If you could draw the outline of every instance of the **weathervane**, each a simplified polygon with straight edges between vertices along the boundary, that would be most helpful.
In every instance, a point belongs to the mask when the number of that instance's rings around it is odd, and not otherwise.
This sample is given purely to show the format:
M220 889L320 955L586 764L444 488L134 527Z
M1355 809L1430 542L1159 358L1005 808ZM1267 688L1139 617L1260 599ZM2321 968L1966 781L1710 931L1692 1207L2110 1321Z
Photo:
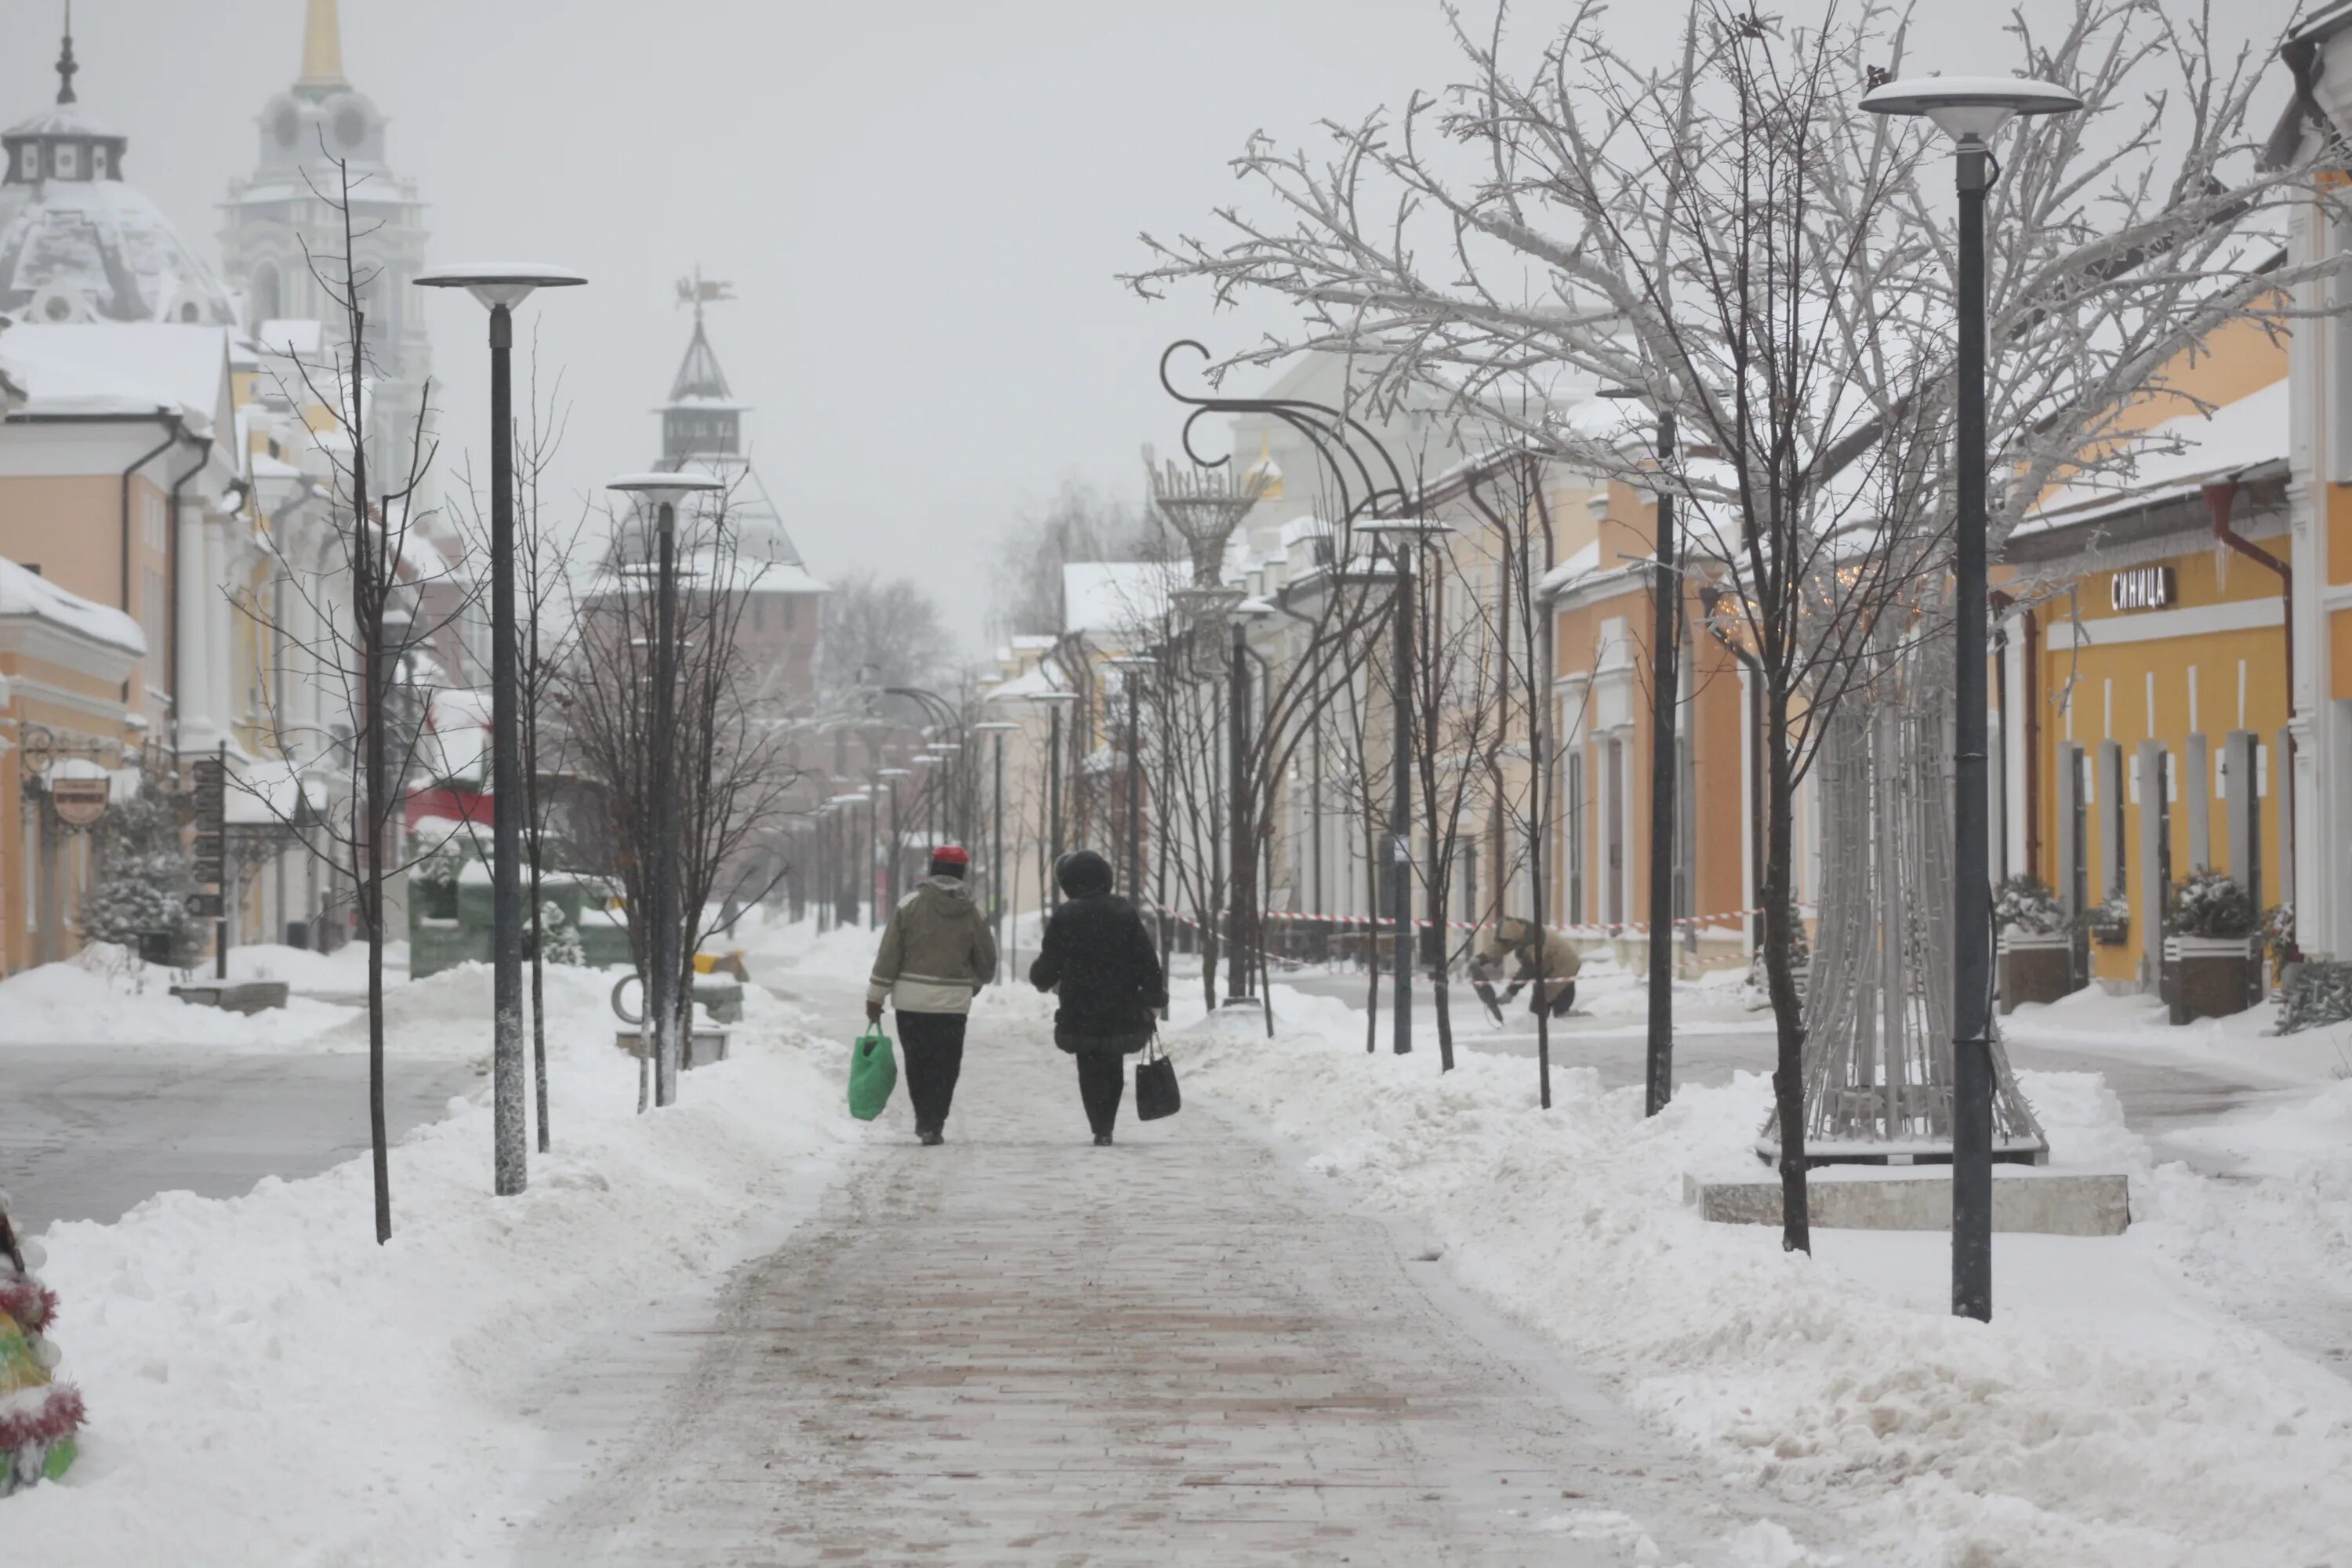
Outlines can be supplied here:
M691 277L679 279L677 284L677 303L681 306L691 305L698 324L701 323L705 305L709 303L729 301L736 298L732 282L721 280L705 280L698 263Z

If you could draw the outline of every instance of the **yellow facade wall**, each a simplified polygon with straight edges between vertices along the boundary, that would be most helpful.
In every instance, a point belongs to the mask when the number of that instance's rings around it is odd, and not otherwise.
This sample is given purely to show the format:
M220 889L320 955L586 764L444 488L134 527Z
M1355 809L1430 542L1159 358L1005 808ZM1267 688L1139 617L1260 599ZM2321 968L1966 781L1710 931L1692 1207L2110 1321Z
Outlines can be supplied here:
M2274 902L2279 886L2280 818L2286 806L2289 770L2276 745L2288 716L2284 626L2194 632L2136 641L2068 647L2059 641L2072 608L2062 599L2045 610L2041 674L2042 731L2037 757L2040 858L2035 873L2063 892L2068 869L2060 864L2058 769L2065 742L2080 744L2095 767L2099 745L2110 738L2121 743L2127 777L2140 742L2153 738L2166 744L2180 795L2171 805L2169 851L2176 879L2200 866L2240 874L2229 862L2225 802L2213 800L2207 845L2191 844L2187 740L2193 731L2208 737L2209 771L2227 731L2251 729L2268 750L2267 792L2262 799L2261 834L2263 898ZM2279 579L2252 561L2236 557L2222 566L2210 551L2195 551L2161 561L2176 574L2177 601L2166 610L2115 611L2110 602L2110 571L2084 573L2079 584L2080 618L2089 627L2214 605L2279 599ZM2141 813L2150 803L2130 798L2127 786L2118 868L2105 864L2098 816L2111 805L2102 793L2087 813L2084 857L2094 902L2114 885L2117 868L2134 916L2128 941L2093 947L2095 975L2121 983L2138 977L2142 921L2161 919L2167 890L2144 889L2137 861ZM2191 671L2195 671L2196 713L2191 723Z

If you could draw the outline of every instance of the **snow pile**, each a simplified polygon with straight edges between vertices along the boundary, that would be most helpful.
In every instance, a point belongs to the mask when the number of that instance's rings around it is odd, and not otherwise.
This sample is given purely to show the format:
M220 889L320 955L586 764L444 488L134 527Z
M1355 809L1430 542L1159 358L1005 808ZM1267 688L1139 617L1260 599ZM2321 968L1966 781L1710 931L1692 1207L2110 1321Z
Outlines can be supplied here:
M2153 995L2108 995L2093 985L2053 1003L2021 1005L2000 1022L2004 1037L2021 1044L2119 1054L2144 1059L2153 1051L2189 1064L2228 1068L2231 1076L2266 1077L2281 1084L2323 1084L2352 1077L2352 1024L2330 1026L2286 1036L2275 1034L2278 1008L2268 1003L2226 1017L2200 1019L2181 1026L2170 1026L2166 1004Z
M243 945L231 948L228 969L232 980L286 981L295 991L330 992L355 995L363 994L367 984L368 944L352 941L331 954L274 943ZM407 980L408 943L397 941L388 946L385 956L385 984L397 985Z
M0 981L0 1043L56 1045L186 1044L265 1051L300 1046L352 1016L352 1009L297 996L285 1007L247 1016L189 1004L169 994L179 972L143 964L118 947L94 942L75 958L25 970Z
M1371 1205L1416 1215L1436 1234L1465 1283L1618 1382L1633 1406L1725 1464L1741 1480L1846 1510L1872 1548L1895 1563L1983 1568L2046 1563L2143 1568L2226 1561L2287 1563L2352 1561L2352 1387L2203 1301L2174 1261L2192 1236L2231 1220L2234 1197L2176 1166L2150 1183L2146 1152L2095 1077L2027 1074L2027 1087L2062 1153L2133 1169L2147 1221L2122 1238L1998 1237L1995 1322L1983 1327L1948 1313L1948 1239L1943 1235L1817 1231L1818 1262L1781 1252L1776 1229L1706 1225L1679 1197L1685 1172L1712 1170L1751 1142L1769 1108L1769 1080L1748 1073L1719 1088L1684 1088L1665 1114L1644 1121L1639 1089L1604 1091L1591 1068L1555 1069L1553 1110L1537 1110L1534 1063L1470 1052L1444 1078L1430 1057L1363 1053L1361 1016L1321 1017L1327 1004L1283 994L1278 1007L1289 1032L1274 1043L1217 1029L1189 1033L1176 1047L1187 1089L1257 1113L1302 1150L1309 1168L1349 1180ZM2283 1199L2277 1247L2326 1215L2341 1230L2352 1153L2338 1144L2330 1180Z
M677 1108L635 1116L636 1067L614 1044L596 974L572 971L554 985L550 1048L555 1152L532 1156L530 1190L513 1199L490 1196L491 1120L486 1105L455 1100L449 1119L411 1135L392 1152L393 1241L375 1245L366 1161L224 1202L165 1194L110 1226L62 1223L48 1231L49 1277L71 1308L67 1328L89 1414L82 1460L67 1482L10 1500L5 1525L10 1560L99 1565L412 1562L515 1479L538 1441L524 1396L560 1358L588 1364L654 1308L703 1287L740 1258L748 1232L813 1179L809 1162L855 1135L842 1106L842 1052L756 1020L737 1033L734 1058L686 1076ZM447 1025L482 989L462 973L448 985L418 984L393 1048Z

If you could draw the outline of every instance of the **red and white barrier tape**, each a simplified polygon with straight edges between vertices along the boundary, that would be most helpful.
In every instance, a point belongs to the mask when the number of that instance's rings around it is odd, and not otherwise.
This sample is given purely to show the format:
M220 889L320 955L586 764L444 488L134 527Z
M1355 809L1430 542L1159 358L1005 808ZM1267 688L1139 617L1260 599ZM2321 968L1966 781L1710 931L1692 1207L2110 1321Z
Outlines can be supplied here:
M1257 915L1262 922L1322 923L1393 931L1397 921L1385 917L1318 914L1267 910ZM1552 928L1574 935L1606 937L1648 933L1647 922L1628 921L1618 924L1580 924ZM1677 928L1716 927L1765 912L1760 907L1676 919L1671 923ZM1475 931L1482 928L1479 923L1454 921L1438 921L1423 919L1414 921L1415 929ZM1171 918L1201 930L1199 923L1180 912L1170 910Z

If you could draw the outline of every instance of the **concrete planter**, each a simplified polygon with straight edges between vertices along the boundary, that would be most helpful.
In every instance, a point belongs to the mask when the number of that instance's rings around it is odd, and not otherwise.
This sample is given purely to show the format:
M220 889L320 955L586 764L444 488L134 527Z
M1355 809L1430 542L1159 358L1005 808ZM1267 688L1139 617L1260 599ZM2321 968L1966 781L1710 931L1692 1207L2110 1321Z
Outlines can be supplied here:
M208 1006L245 1016L287 1006L290 986L285 982L249 981L196 983L171 987L172 994L192 1005Z
M2074 940L2066 933L2004 933L2000 942L2000 1011L2005 1015L2025 1003L2053 1004L2075 990Z
M2175 936L2165 941L2166 975L2164 992L2172 1025L2181 1026L2200 1018L2229 1016L2246 1010L2253 996L2258 964L2252 939Z

